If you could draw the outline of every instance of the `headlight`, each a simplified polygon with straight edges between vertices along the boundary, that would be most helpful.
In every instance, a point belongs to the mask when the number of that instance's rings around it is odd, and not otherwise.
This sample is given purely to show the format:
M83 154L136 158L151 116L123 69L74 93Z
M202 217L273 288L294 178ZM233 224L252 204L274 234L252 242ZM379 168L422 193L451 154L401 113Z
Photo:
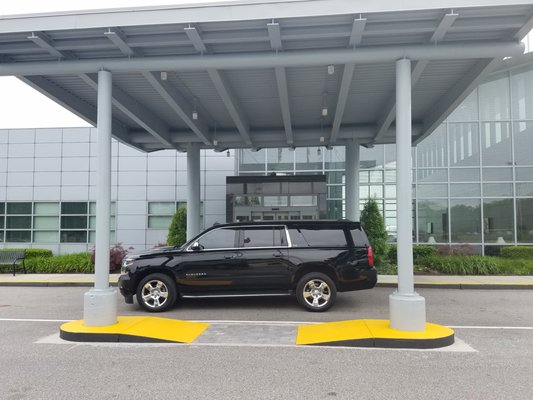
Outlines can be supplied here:
M121 270L121 274L122 272L124 274L128 272L129 268L133 263L135 259L133 258L125 257L122 262Z

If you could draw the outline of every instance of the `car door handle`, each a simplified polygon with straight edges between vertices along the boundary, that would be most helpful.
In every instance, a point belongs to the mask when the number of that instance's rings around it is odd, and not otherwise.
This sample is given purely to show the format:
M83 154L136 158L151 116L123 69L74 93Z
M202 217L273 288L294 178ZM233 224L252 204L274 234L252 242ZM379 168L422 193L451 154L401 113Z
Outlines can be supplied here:
M284 255L280 252L275 252L277 253L273 253L273 256L277 258L279 258L283 256Z
M234 259L235 257L235 255L227 255L223 257L226 259Z

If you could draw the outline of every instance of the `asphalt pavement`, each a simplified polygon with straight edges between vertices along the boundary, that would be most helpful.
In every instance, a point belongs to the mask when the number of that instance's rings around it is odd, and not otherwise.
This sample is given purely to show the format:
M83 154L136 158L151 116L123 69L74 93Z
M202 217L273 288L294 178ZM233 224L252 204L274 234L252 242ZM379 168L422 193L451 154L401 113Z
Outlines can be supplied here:
M60 340L58 332L62 322L82 318L85 287L4 286L0 288L0 400L33 399L141 399L145 398L172 399L344 399L447 399L529 400L533 391L533 306L533 292L529 290L477 290L422 288L417 290L426 300L428 321L451 327L456 333L457 345L452 348L425 350L370 349L320 346L296 346L288 340L296 325L359 318L388 318L388 296L394 289L383 287L357 292L341 293L334 307L326 313L309 313L300 308L294 298L212 299L185 299L162 316L175 319L202 321L211 324L213 330L196 343L184 345L177 344L77 343ZM130 306L119 300L118 315L144 316L148 314L135 304ZM269 332L279 336L279 341L271 342ZM264 338L263 342L253 342L259 336ZM237 336L226 335L227 329Z

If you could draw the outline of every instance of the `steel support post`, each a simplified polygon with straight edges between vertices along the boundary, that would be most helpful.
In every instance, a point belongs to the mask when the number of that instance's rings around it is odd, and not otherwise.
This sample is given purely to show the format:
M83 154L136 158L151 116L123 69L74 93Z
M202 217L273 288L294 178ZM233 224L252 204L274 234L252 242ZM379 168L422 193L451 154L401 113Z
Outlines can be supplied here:
M391 328L408 331L424 331L426 326L425 299L414 291L413 258L412 249L413 245L412 234L412 172L411 149L412 144L411 117L411 61L407 59L401 59L396 62L396 131L397 191L397 253L398 275L398 288L389 298Z
M102 70L98 72L97 123L97 180L96 221L95 266L95 287L84 294L84 325L89 326L104 326L116 324L117 318L117 291L109 286L110 235L111 185L111 146L112 124L112 77L111 72Z
M200 232L200 145L196 143L194 144L189 144L187 148L187 240L190 240Z
M353 140L346 145L345 152L346 150L345 188L346 218L353 221L359 221L360 217L360 213L359 209L360 205L359 189L360 153L359 141Z

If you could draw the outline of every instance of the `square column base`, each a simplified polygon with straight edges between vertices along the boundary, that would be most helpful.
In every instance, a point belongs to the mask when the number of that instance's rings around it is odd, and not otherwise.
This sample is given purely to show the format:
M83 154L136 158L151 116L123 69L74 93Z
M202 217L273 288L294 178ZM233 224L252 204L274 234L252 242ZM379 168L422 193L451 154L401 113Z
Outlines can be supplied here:
M84 294L84 326L107 326L117 324L117 290L113 288L101 289L95 289L93 288Z
M416 292L411 294L402 294L395 292L389 296L390 327L393 329L414 332L426 331L426 319L425 298L417 294Z

